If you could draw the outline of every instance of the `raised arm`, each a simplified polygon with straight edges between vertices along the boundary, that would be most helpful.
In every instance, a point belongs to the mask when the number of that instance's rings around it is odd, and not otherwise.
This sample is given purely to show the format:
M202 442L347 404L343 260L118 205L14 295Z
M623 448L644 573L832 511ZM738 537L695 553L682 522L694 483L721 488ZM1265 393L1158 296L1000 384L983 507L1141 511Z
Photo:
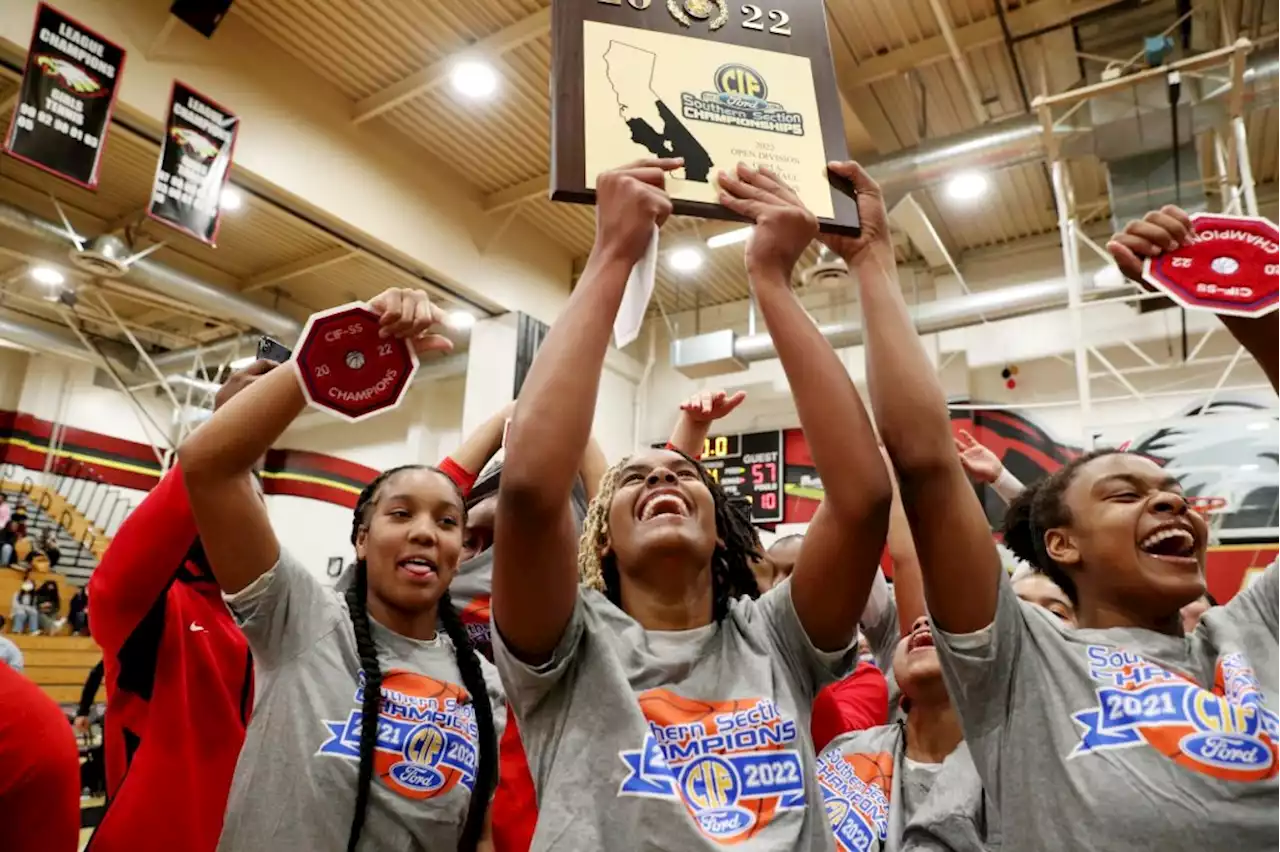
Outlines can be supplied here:
M726 416L738 407L746 398L746 393L741 391L729 396L724 390L702 390L680 404L681 411L667 445L696 458L702 457L705 442L712 423Z
M818 232L816 220L783 181L768 170L755 171L739 165L736 175L721 174L722 204L757 223L746 248L747 271L766 325L782 363L814 462L824 484L825 496L805 536L791 580L791 593L796 612L813 646L826 651L842 649L852 640L884 547L892 490L872 426L857 390L846 369L790 287L792 268Z
M505 426L514 411L515 402L513 401L505 405L473 431L456 450L442 461L440 467L459 487L465 494L469 493L479 474L501 448Z
M92 601L94 639L108 655L115 656L172 582L174 576L184 565L197 531L180 464L170 470L123 522L90 578L89 589ZM274 368L274 361L261 360L231 374L215 397L215 411L220 410L235 396Z
M966 430L961 429L958 437L954 439L956 450L963 468L973 481L990 485L1006 504L1012 502L1026 487L1009 471L995 454Z
M899 635L907 635L917 619L927 611L919 562L905 510L892 466L886 452L885 463L893 484L893 500L890 516L887 539L888 552L893 565L893 590L898 618Z
M237 593L273 567L279 559L279 545L270 524L266 508L252 477L253 466L303 410L306 403L293 367L268 373L230 401L187 438L179 448L179 457L196 523L210 567L224 592ZM447 339L424 332L443 317L420 291L390 290L377 297L370 305L381 317L383 329L391 336L413 339L420 350L449 348Z
M878 186L857 163L832 164L832 171L855 182L863 232L859 239L832 238L827 243L842 256L858 277L866 337L867 383L879 432L893 464L921 568L928 607L933 620L947 632L967 634L993 622L1001 565L988 522L956 454L944 392L914 328L898 283L883 200Z
M645 251L656 229L671 213L671 203L664 190L666 173L682 165L680 159L649 159L601 175L597 182L596 239L585 269L568 302L542 344L522 388L508 434L495 527L492 617L508 650L527 663L541 663L551 656L572 615L577 593L576 540L569 499L588 442L606 350L630 271Z
M1194 231L1194 224L1187 213L1179 207L1167 205L1158 211L1151 211L1141 220L1128 223L1122 231L1114 236L1107 246L1122 272L1132 280L1143 283L1142 273L1143 259L1157 256L1186 242ZM1219 319L1233 336L1252 356L1264 372L1274 390L1280 390L1280 331L1274 314L1258 318L1250 318L1220 315Z

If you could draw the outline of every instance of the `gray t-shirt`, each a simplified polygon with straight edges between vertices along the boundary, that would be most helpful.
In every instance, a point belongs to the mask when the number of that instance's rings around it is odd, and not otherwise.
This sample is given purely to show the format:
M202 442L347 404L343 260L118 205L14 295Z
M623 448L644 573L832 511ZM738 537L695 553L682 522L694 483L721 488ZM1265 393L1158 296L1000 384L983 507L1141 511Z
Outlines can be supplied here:
M236 769L218 850L295 850L344 852L356 797L363 681L349 611L340 592L326 587L284 552L276 566L244 590L226 598L254 653L257 695L253 715ZM462 684L452 644L442 629L432 641L413 640L395 633L369 618L382 672L382 704L369 803L359 849L392 852L456 849L468 810L479 756L479 734L469 696ZM483 659L498 736L505 719L503 698L492 669Z
M1228 849L1238 852L1277 848L1277 669L1277 569L1273 563L1256 582L1224 606L1209 610L1192 636L1173 636L1132 628L1070 630L1042 608L1018 601L1002 571L995 621L977 633L951 636L933 628L944 675L978 772L1000 815L1007 848L1066 851L1154 849L1170 852Z
M953 852L984 852L998 845L992 810L984 803L982 786L963 742L940 765L916 764L905 757L904 725L897 723L838 736L818 757L817 774L827 817L841 852L905 852L909 850L949 850Z
M814 649L794 612L788 580L756 600L738 599L720 624L679 635L649 633L597 591L582 589L565 633L548 664L533 668L513 657L494 630L495 657L519 724L541 808L531 850L716 850L731 842L755 850L832 850L818 801L809 726L810 705L819 688L852 668L854 646L833 654Z

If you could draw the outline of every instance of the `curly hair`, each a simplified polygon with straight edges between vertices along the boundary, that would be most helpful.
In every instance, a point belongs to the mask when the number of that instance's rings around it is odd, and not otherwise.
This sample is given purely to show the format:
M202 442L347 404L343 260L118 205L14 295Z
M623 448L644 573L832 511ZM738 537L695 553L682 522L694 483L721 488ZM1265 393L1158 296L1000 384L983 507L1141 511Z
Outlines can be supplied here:
M1037 571L1046 575L1060 587L1074 605L1078 605L1078 591L1071 575L1048 555L1044 542L1045 533L1053 528L1071 524L1071 515L1064 499L1065 491L1081 468L1097 458L1125 453L1115 449L1098 449L1075 458L1053 473L1030 485L1010 503L1002 524L1004 545L1017 557Z
M476 652L446 590L438 602L438 622L450 639L463 684L469 694L479 733L479 758L472 797L458 848L467 851L476 849L483 830L486 811L497 773L497 741L488 693ZM348 852L354 852L362 832L371 786L383 677L367 611L368 573L365 560L357 560L355 577L345 596L351 616L363 678L363 695L356 802L347 845ZM361 530L367 528L370 514L382 486L392 476L405 470L431 470L444 477L457 490L457 484L437 468L419 465L406 465L383 471L361 491L355 507L350 541L354 546Z
M697 460L679 450L672 450L694 465L701 481L709 490L713 498L718 541L712 557L713 619L718 622L727 614L731 600L745 595L755 599L759 596L759 589L749 561L760 557L759 536L750 521L749 506L745 500L730 498ZM620 474L630 459L625 458L606 471L601 480L599 492L589 506L579 543L578 560L580 580L584 585L602 592L614 604L621 607L620 581L615 556L611 553L600 557L609 541L608 520L611 504L620 484Z

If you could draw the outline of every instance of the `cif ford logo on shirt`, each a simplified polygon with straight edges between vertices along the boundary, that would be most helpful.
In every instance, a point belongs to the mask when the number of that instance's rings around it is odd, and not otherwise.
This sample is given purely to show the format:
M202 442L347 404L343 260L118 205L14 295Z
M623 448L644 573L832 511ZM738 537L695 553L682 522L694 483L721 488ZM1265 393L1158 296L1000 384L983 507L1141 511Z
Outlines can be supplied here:
M1263 705L1262 688L1241 654L1227 654L1218 660L1214 691L1206 690L1182 677L1129 652L1098 646L1086 647L1091 677L1103 685L1096 689L1097 707L1075 713L1072 718L1085 729L1070 757L1145 744L1185 767L1224 781L1251 781L1272 778L1277 774L1277 744L1280 740L1280 719Z
M473 707L466 692L460 686L415 673L396 670L389 672L383 679L374 758L374 774L383 785L407 798L424 799L443 795L460 786L473 791L478 758L478 732ZM353 707L343 721L324 721L328 736L317 751L317 756L336 757L358 762L361 727L364 681L362 673L353 699Z
M781 104L768 101L768 86L762 75L748 65L730 62L717 69L712 80L715 91L704 91L699 95L686 92L681 94L682 116L687 119L796 136L804 136L803 115L789 111Z
M785 717L770 698L755 698L725 701L690 700L661 688L644 691L637 699L650 726L639 748L619 753L628 770L617 795L664 799L683 804L695 819L702 835L722 843L734 843L756 836L783 813L805 808L804 774L797 746L797 725Z

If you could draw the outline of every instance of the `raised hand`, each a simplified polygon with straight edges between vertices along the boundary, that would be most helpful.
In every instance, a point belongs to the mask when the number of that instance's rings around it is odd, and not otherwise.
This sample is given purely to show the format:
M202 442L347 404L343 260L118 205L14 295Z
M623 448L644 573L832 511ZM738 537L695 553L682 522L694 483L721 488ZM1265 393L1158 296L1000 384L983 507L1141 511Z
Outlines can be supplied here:
M369 306L380 318L380 337L402 339L410 342L419 353L434 351L451 351L454 344L447 336L430 331L433 327L444 324L446 317L445 312L438 306L433 304L425 291L407 288L389 288L370 301Z
M726 416L738 407L746 398L746 393L742 390L730 396L722 390L705 390L695 394L681 404L680 408L686 418L696 423L707 424Z
M1004 466L995 453L976 440L970 433L962 429L958 437L954 438L956 449L963 467L970 477L976 481L988 484L995 483L1004 470Z
M1107 243L1107 247L1122 272L1132 280L1143 283L1143 262L1145 258L1155 257L1166 251L1174 250L1189 241L1194 231L1193 223L1185 211L1173 205L1166 205L1158 211L1149 212L1142 220L1131 221Z
M853 161L828 163L828 169L836 175L851 180L855 188L862 236L854 237L831 234L823 234L819 239L843 259L850 268L865 257L868 249L877 244L892 251L887 213L881 189L860 164Z
M597 212L595 246L592 253L603 252L613 258L633 264L642 257L651 239L654 225L661 227L672 213L672 204L665 190L666 174L683 166L683 158L647 158L601 174L596 182L596 204Z
M218 409L234 396L259 378L278 366L275 362L267 359L258 359L244 368L234 371L221 386L215 395L214 402L214 410Z
M817 219L803 204L793 190L779 177L766 167L756 170L739 163L734 174L723 172L719 173L720 202L727 208L754 221L756 225L748 241L745 253L748 272L754 276L766 273L789 282L792 268L818 233Z

